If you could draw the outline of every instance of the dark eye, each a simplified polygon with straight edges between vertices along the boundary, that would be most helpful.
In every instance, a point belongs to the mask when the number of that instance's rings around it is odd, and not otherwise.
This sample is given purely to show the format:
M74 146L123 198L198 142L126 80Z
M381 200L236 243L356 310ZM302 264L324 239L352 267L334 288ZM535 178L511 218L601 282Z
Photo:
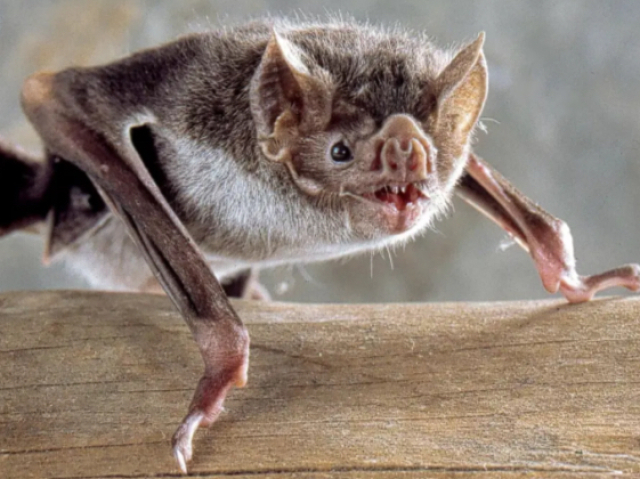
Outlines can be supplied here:
M346 162L352 160L353 158L351 150L347 147L343 141L340 141L332 146L331 151L331 156L333 161L340 162Z

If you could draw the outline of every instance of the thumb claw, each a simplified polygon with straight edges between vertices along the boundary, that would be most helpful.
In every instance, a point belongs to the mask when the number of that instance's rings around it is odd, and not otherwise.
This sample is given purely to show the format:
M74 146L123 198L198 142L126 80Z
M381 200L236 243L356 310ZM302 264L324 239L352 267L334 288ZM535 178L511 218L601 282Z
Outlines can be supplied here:
M187 474L187 463L191 460L193 452L193 438L198 428L212 424L222 411L223 403L229 389L235 384L242 386L246 383L248 364L248 339L247 339L244 353L241 357L231 356L230 364L225 364L226 368L214 368L208 356L205 356L205 363L211 366L199 381L188 413L172 437L173 454L182 472Z
M174 449L174 456L177 461L180 468L183 473L186 474L188 473L185 458L181 451L177 449Z
M186 474L187 472L187 467L186 463L192 459L192 443L195 432L204 418L204 414L201 412L196 412L188 415L174 434L172 442L173 444L173 454L182 472Z

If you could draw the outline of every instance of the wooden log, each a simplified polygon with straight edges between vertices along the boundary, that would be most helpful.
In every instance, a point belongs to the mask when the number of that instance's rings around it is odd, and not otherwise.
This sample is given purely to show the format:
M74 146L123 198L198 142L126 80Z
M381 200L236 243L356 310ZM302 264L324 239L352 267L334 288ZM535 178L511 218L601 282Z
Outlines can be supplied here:
M640 299L627 298L572 305L560 301L460 304L322 305L236 302L237 308L252 333L250 381L246 388L232 391L226 403L227 411L213 427L197 434L190 472L198 478L335 478L346 479L433 478L608 477L611 473L634 478L640 473ZM84 292L1 293L0 298L0 478L52 477L59 478L151 478L180 476L170 453L170 437L186 409L203 364L187 329L165 297Z

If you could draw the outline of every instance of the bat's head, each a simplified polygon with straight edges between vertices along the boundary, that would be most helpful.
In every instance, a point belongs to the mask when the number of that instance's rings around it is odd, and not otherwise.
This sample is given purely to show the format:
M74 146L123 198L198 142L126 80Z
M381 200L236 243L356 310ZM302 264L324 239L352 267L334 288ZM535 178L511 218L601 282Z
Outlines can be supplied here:
M300 194L318 198L318 207L338 208L346 212L348 226L356 238L375 239L417 231L444 209L465 164L469 141L485 101L487 90L487 71L482 51L483 35L453 56L434 49L431 44L404 37L363 37L361 32L320 30L313 32L308 29L283 35L273 32L251 85L251 105L262 153L268 160L285 165Z

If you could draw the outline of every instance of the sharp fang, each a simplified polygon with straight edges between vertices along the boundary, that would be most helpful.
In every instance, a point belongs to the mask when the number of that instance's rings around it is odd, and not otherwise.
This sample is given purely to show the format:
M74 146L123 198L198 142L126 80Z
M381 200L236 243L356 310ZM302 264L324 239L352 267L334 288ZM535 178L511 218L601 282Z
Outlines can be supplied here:
M397 195L399 191L399 188L397 186L393 186L392 188L391 186L391 191L395 194Z
M406 193L406 189L407 187L406 186L402 186L401 188L400 186L400 190L402 194L405 194Z

